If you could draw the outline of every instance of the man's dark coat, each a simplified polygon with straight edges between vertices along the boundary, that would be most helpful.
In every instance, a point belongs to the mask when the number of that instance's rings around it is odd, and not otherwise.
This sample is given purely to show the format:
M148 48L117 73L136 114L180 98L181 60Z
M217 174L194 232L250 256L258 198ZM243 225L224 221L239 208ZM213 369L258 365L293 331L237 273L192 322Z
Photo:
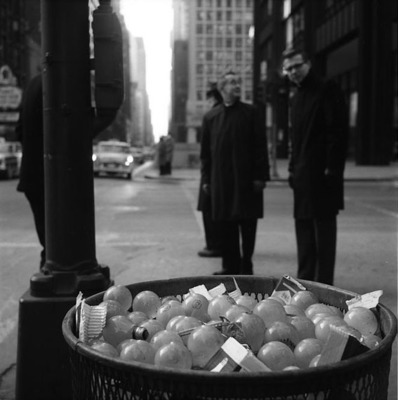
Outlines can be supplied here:
M231 106L220 105L210 110L203 118L201 151L202 177L204 184L210 184L213 220L234 221L246 219L263 218L263 198L262 191L254 191L253 184L254 180L265 181L269 180L269 167L265 129L258 109L251 105L238 101Z
M343 174L346 156L348 132L348 124L347 109L342 92L333 81L326 81L315 76L311 70L298 88L296 93L292 100L291 117L291 126L292 151L289 165L290 183L294 191L294 217L298 219L320 217L325 217L336 215L344 206Z

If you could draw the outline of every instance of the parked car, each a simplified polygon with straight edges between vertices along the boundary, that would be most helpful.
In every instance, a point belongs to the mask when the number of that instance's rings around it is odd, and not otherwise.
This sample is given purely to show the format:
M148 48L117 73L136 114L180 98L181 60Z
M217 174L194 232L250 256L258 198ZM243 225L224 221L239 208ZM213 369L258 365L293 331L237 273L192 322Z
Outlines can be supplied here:
M9 142L4 140L0 140L0 176L3 178L10 179L18 177L20 172L20 168L22 155L22 148L20 142Z
M134 158L131 152L129 143L113 140L101 141L93 148L93 166L94 176L98 176L101 174L122 175L128 179L131 179L134 167Z

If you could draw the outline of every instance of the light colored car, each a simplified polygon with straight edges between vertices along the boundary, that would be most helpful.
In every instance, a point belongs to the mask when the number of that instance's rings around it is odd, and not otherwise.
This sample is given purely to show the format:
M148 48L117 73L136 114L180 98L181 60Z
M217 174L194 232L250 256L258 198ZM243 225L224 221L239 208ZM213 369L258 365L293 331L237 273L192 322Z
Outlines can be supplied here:
M93 166L94 176L98 176L102 173L116 175L122 175L128 179L131 179L134 167L134 159L130 149L130 145L125 142L113 140L101 141L93 148Z
M0 173L1 177L8 179L15 178L19 176L22 154L21 145L19 142L8 142L3 139L0 142Z

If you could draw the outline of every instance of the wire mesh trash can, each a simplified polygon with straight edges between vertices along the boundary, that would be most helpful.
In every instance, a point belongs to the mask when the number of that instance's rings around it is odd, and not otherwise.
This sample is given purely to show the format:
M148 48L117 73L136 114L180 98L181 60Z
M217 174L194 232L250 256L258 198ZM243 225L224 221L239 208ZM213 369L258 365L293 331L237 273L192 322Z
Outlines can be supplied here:
M258 400L387 400L388 384L392 347L397 331L397 320L393 313L380 303L379 308L381 329L384 336L379 346L362 354L340 362L314 368L277 372L238 373L234 372L217 373L198 370L180 370L139 363L129 363L100 354L78 340L76 334L74 306L66 315L62 327L64 336L69 348L71 367L73 399L78 400L233 400L241 399ZM229 292L236 288L231 276L205 276L144 282L127 285L133 296L144 290L152 290L161 297L172 295L182 297L190 288L203 284L210 289L223 282ZM326 285L307 281L299 281L309 290L313 291L321 302L343 309L347 309L345 301L355 296L354 293ZM271 294L280 279L254 276L236 276L236 280L243 293L254 294L259 301L267 294ZM103 292L87 298L87 304L96 305L102 301Z

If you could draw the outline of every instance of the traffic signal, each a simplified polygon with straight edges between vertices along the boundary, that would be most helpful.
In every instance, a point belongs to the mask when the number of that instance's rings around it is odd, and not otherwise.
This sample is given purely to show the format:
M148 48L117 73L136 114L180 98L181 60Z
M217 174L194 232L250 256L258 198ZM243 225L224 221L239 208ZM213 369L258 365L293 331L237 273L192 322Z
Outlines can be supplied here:
M117 109L121 106L124 96L123 57L123 50L122 31L120 23L116 14L112 12L112 8L108 2L102 1L99 6L93 13L93 19L92 26L94 41L94 59L95 81L95 101L97 109Z

